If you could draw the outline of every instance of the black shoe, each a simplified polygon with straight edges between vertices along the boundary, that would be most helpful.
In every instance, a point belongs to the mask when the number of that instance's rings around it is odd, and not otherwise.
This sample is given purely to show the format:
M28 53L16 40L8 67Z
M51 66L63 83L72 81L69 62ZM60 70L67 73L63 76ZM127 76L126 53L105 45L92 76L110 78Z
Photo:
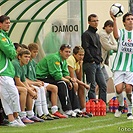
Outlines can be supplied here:
M48 115L54 119L58 119L60 118L49 113Z
M93 117L93 114L92 113L84 112L83 113L83 114L89 117Z
M118 111L122 111L124 108L124 106L119 106L118 109Z
M45 115L43 113L43 115L38 118L40 118L44 120L54 120L54 118L52 118L49 114Z

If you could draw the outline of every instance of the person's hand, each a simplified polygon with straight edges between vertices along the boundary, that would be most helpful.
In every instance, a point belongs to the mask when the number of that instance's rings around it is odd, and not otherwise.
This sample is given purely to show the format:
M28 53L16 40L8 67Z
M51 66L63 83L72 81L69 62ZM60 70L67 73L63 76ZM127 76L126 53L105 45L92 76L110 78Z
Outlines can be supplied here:
M80 60L79 63L80 66L84 65L83 64L83 60Z
M88 91L90 88L90 84L88 85L89 84L85 84L84 86Z
M116 20L116 16L115 18L113 14L110 10L110 16L113 20L114 22Z
M41 87L43 85L41 81L37 81L35 84L36 86Z
M68 88L71 90L73 86L71 82L68 83Z
M31 87L29 93L31 95L32 99L37 99L37 90L33 87Z
M72 78L69 80L75 83L76 82L76 78Z

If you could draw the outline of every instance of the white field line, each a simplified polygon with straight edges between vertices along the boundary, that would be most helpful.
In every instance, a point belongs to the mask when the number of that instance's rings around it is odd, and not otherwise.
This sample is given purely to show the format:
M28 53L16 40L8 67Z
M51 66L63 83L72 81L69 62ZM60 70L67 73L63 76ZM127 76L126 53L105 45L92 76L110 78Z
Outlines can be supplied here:
M84 131L95 130L107 127L109 127L122 124L127 123L132 121L126 121L124 122L120 122L112 124L104 125L105 126L100 126L89 128L85 128L77 131L71 132L68 133L79 133Z
M66 128L68 127L72 127L74 125L68 125L66 126L60 126L47 129L45 130L53 130Z
M60 126L47 129L45 130L52 130L61 129L69 127L73 127L75 125L68 125L66 126ZM94 123L98 122L105 121L113 119L114 118L108 118L110 119L97 120L89 121L89 123Z

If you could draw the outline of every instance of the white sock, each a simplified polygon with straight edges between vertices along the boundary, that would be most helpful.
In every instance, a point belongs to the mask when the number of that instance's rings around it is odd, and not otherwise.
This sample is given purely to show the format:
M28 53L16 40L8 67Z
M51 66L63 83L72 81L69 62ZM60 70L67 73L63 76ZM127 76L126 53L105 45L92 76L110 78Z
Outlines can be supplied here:
M80 111L85 112L86 112L86 108L84 108Z
M132 99L132 94L131 97L131 101L129 100L127 96L128 95L127 93L126 97L128 108L128 113L131 113L132 115L132 101L131 103Z
M33 110L29 110L31 111L26 111L28 118L32 118L34 115L34 114Z
M46 96L45 89L42 85L42 87L40 87L40 91L41 99L42 109L44 114L49 114L49 111L48 110Z
M119 102L119 106L124 106L124 99L123 92L119 94L116 93L116 96Z
M25 111L21 111L20 113L19 111L19 115L21 119L26 117L26 115L27 115Z
M52 106L51 109L52 114L53 114L58 111L58 107L55 105L56 106Z

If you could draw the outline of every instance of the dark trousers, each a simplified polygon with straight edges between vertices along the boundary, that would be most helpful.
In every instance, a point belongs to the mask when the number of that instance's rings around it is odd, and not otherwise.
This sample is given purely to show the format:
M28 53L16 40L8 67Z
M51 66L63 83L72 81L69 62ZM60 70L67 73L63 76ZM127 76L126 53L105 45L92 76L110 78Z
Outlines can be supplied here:
M95 99L96 97L95 89L96 87L96 82L99 87L99 99L102 99L106 104L107 87L105 78L100 66L100 64L92 63L86 63L84 64L83 65L83 69L86 75L86 79L88 84L91 83L89 92L88 93L88 98L91 99Z
M72 110L79 109L80 109L80 107L78 95L77 96L74 90L74 88L71 89L68 89L70 99L72 107Z
M38 79L43 81L44 81L44 82L56 85L58 88L58 93L59 99L61 103L62 109L63 111L72 110L72 108L69 96L67 85L64 81L60 80L61 81L57 81L51 78L46 78L44 79Z

